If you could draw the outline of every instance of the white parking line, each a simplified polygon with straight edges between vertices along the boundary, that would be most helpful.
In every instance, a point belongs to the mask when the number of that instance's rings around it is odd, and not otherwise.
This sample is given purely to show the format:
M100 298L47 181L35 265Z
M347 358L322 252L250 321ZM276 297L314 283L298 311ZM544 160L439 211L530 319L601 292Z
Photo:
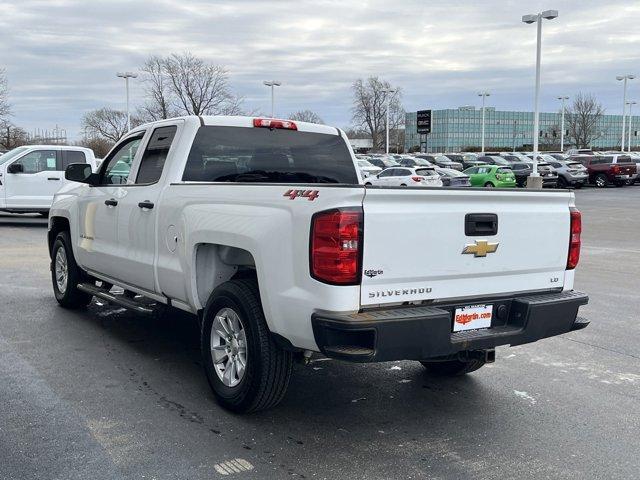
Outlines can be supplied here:
M230 475L235 473L239 473L247 471L253 470L254 466L246 460L239 458L228 460L214 465L215 470L222 475Z

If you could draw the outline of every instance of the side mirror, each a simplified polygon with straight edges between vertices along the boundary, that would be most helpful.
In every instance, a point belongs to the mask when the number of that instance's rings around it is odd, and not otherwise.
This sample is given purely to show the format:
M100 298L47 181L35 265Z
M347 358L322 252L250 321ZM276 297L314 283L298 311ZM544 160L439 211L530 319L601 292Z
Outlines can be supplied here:
M22 163L17 162L8 166L7 171L9 173L15 174L24 173L24 167Z
M73 163L68 165L65 171L65 179L71 181L93 185L95 184L98 176L92 173L91 165L84 163Z

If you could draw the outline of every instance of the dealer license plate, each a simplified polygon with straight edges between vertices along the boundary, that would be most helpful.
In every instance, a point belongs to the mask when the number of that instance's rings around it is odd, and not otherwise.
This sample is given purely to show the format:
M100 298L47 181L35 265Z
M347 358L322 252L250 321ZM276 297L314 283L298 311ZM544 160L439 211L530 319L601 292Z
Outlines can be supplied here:
M491 325L493 310L493 305L472 305L457 308L455 309L453 331L455 332L485 328L489 328Z

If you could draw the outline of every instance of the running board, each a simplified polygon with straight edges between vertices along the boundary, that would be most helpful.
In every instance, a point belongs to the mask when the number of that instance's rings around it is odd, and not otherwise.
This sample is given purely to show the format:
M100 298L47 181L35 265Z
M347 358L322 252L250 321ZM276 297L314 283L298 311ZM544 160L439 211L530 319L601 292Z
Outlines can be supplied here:
M110 302L144 315L153 315L154 310L148 306L135 301L134 299L128 298L121 294L114 294L106 290L89 283L81 283L77 285L78 289L84 292Z

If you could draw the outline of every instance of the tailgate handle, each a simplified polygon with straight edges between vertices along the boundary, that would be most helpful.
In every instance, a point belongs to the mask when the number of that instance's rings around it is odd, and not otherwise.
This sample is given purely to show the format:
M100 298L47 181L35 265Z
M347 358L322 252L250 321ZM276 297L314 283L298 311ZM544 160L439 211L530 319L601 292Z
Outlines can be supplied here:
M498 234L498 218L497 214L487 213L470 213L465 215L465 235L470 236L492 236Z

